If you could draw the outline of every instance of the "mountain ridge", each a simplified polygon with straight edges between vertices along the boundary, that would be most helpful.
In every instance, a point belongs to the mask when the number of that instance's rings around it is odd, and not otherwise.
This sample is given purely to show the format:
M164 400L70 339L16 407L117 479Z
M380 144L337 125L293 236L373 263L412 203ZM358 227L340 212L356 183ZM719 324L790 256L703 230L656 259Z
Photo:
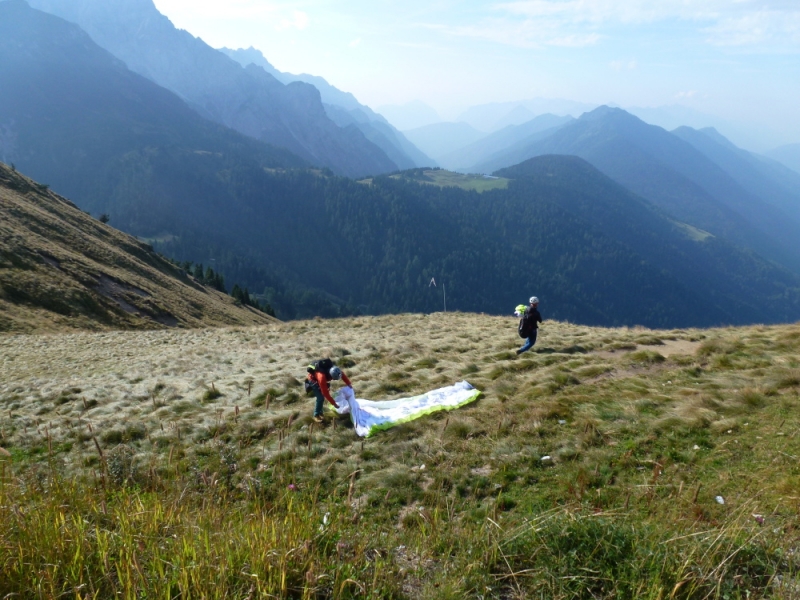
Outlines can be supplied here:
M433 166L435 162L409 141L406 136L388 122L385 118L368 107L359 103L353 94L342 91L327 82L323 77L306 74L292 74L279 71L266 59L261 51L251 47L246 49L238 49L220 48L219 50L246 68L250 63L262 68L284 84L299 81L313 85L319 92L328 117L341 127L355 126L364 134L366 138L383 150L399 169L403 170L416 167Z
M779 209L800 224L800 175L778 162L768 158L754 154L739 148L713 128L697 130L686 127L682 127L670 132L692 145L719 166L744 189L764 202Z
M73 24L28 8L29 27L23 20L0 18L0 78L16 85L0 90L0 116L16 118L18 166L36 165L38 179L69 195L82 209L110 215L117 227L148 240L161 252L178 260L207 264L255 292L283 317L437 311L441 307L439 291L428 287L432 277L447 285L449 309L506 314L533 291L549 301L553 317L602 325L700 325L797 320L798 277L717 238L683 226L649 204L584 161L568 157L551 157L523 165L526 175L482 193L432 185L423 168L357 181L312 168L295 156L201 118L173 94L127 69ZM618 225L596 212L603 207L620 216ZM613 208L621 204L640 217L638 222ZM705 277L690 275L702 267Z
M519 125L509 125L484 137L469 145L441 157L442 166L459 170L468 170L471 165L479 164L482 160L490 160L495 156L505 153L513 152L516 147L530 143L534 139L542 139L554 132L557 128L575 120L571 117L561 117L550 114L543 114Z
M800 174L800 143L782 146L766 152L765 155L780 162L787 167Z
M470 171L491 172L534 156L549 154L570 154L580 156L629 189L660 206L679 220L729 239L735 243L752 248L764 256L800 272L800 248L795 244L799 229L782 211L765 203L742 188L719 166L687 142L657 126L649 125L620 109L601 107L562 127L543 139L535 139L529 144L519 144L513 151L496 155L491 161L471 166Z
M129 68L177 94L203 116L257 139L288 149L313 164L328 167L341 174L359 176L391 171L398 168L379 147L367 140L357 127L340 127L327 117L318 89L301 81L285 85L261 68L246 68L187 32L176 29L168 19L158 11L151 0L31 0L31 5L80 25L102 47L127 64Z

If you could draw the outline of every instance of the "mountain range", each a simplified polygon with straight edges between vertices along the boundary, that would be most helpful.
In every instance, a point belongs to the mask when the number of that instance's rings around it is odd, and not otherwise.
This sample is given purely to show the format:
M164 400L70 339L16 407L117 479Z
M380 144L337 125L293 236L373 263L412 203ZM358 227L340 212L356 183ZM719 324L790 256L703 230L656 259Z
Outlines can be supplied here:
M782 164L800 174L800 144L789 144L772 150L766 153L767 156L782 163Z
M355 122L339 124L329 117L316 87L298 80L285 84L259 66L251 65L245 67L187 32L176 29L170 21L158 11L151 0L30 0L32 6L80 25L96 43L124 62L130 69L178 95L203 116L252 137L289 150L312 164L330 168L337 173L353 176L382 173L413 165L415 159L404 156L399 166L377 145L368 139Z
M545 137L534 136L468 169L472 172L489 172L518 163L531 157L552 154L576 155L582 157L608 176L649 200L680 220L749 248L800 273L800 246L796 242L800 233L800 221L794 219L800 200L800 188L786 182L793 178L791 171L732 150L730 144L707 134L691 137L696 145L703 138L706 153L714 146L716 153L710 157L680 136L689 137L686 129L676 135L648 124L620 109L601 107L555 130ZM734 173L736 160L750 164L749 175ZM729 161L722 166L713 161L723 156ZM780 195L774 195L769 189L780 190Z
M490 189L481 193L452 186L443 171L417 169L357 180L315 168L302 158L203 118L176 94L133 72L74 25L15 0L0 2L0 79L14 83L0 89L0 120L11 132L3 151L22 170L71 198L81 209L110 215L114 225L143 239L174 260L210 263L227 277L257 291L283 317L439 310L443 299L431 278L447 286L448 309L506 314L531 292L541 296L547 317L604 325L635 324L664 327L797 320L800 316L800 276L776 263L780 252L792 252L753 224L712 194L745 189L689 142L615 109L601 109L555 126L542 142L563 142L562 154L585 143L592 160L571 156L538 156L497 172ZM606 164L647 190L648 173L665 174L650 185L682 185L706 203L687 219L601 171ZM608 163L590 165L610 149L617 151ZM695 223L713 209L707 228Z
M626 111L638 117L647 123L671 130L684 126L700 129L712 127L724 132L728 138L752 151L761 152L786 139L784 134L747 123L732 121L701 112L684 105L674 104L655 107L624 107ZM467 124L476 130L493 133L510 125L520 125L544 114L578 117L582 114L593 110L600 105L553 98L534 98L526 100L488 103L472 106L460 112L454 121ZM379 109L391 122L404 132L414 129L443 122L435 110L421 102L417 101L399 106L384 106Z
M466 122L441 122L406 131L406 136L418 147L434 158L439 167L467 172L474 165L479 165L497 156L512 155L534 139L541 139L559 127L574 120L571 116L560 117L552 114L543 114L519 124L509 124L491 133L479 131Z
M282 169L308 166L305 161L286 150L270 146L201 117L173 93L128 70L123 63L95 44L83 30L57 17L32 9L23 2L0 2L0 80L15 83L0 88L0 121L6 134L0 152L4 161L76 201L82 209L96 215L109 214L114 225L156 244L175 238L197 240L197 248L180 259L220 266L227 244L215 245L215 231L225 228L240 201L231 192L230 181L240 169L262 175L265 169ZM233 281L255 281L254 270L261 289L269 285L279 305L302 307L310 301L316 311L331 315L330 301L303 288L302 298L286 299L287 290L281 279L257 266L240 267L241 261L229 260L227 274Z
M322 77L306 74L297 75L279 71L256 49L251 47L247 49L233 49L223 48L219 50L245 67L252 65L262 68L284 84L300 81L314 86L319 92L328 117L341 127L355 126L372 142L384 151L400 170L416 167L431 166L435 162L408 140L406 136L388 122L385 118L368 107L359 103L354 96L331 85Z
M575 120L569 116L561 117L550 114L543 114L524 123L516 125L508 125L471 143L439 157L439 163L443 167L455 170L469 170L470 166L482 163L500 153L511 153L521 146L526 145L537 139L542 139L560 127Z
M560 99L535 98L521 101L491 103L473 106L464 111L458 116L457 121L465 122L479 130L492 133L511 125L520 125L538 116L546 114L576 117L597 107L596 105Z

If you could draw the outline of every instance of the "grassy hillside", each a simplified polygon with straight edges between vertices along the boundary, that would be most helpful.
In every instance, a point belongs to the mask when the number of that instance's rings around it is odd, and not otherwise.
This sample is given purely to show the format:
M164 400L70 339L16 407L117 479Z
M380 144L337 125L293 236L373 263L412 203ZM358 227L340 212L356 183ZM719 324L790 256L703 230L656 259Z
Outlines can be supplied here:
M104 224L81 211L70 202L0 163L0 331L40 332L50 330L129 328L195 327L217 325L253 325L271 322L271 318L253 309L237 306L229 296L197 284L143 243Z
M794 598L800 585L796 555L800 477L800 325L694 330L599 329L546 320L535 351L516 358L516 321L510 318L442 313L273 324L261 328L1 337L2 377L0 388L0 496L0 593L52 598L64 594L142 596L334 598ZM466 378L485 393L478 402L452 413L434 415L361 440L355 437L346 417L330 418L324 427L311 425L311 403L299 387L305 363L328 353L350 374L359 398L384 399L410 395Z

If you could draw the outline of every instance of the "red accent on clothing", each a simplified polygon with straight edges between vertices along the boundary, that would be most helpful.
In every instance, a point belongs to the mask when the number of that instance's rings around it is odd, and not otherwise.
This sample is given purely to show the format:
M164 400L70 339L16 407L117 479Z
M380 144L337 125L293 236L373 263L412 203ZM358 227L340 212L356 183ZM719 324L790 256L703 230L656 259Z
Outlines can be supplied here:
M309 380L314 377L319 386L321 392L328 402L336 407L337 405L331 395L328 382L330 376L320 372L316 372L308 375ZM342 372L342 381L348 386L352 387L351 383L347 376Z

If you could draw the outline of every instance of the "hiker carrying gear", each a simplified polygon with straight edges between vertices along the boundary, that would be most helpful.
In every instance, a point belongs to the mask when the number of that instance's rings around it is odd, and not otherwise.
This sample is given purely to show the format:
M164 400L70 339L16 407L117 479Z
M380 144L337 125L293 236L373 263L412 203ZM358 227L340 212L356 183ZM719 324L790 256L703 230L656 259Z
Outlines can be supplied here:
M529 301L529 306L525 309L519 324L518 331L520 337L527 338L525 344L515 352L518 355L531 349L534 345L536 341L538 332L538 323L542 323L542 318L538 310L539 299L534 295Z
M326 400L337 409L339 407L332 397L330 393L328 382L341 379L344 383L352 389L352 385L349 379L331 359L327 358L312 362L307 368L308 373L305 383L305 389L307 394L316 396L316 400L314 412L314 419L318 422L322 422L324 400Z

